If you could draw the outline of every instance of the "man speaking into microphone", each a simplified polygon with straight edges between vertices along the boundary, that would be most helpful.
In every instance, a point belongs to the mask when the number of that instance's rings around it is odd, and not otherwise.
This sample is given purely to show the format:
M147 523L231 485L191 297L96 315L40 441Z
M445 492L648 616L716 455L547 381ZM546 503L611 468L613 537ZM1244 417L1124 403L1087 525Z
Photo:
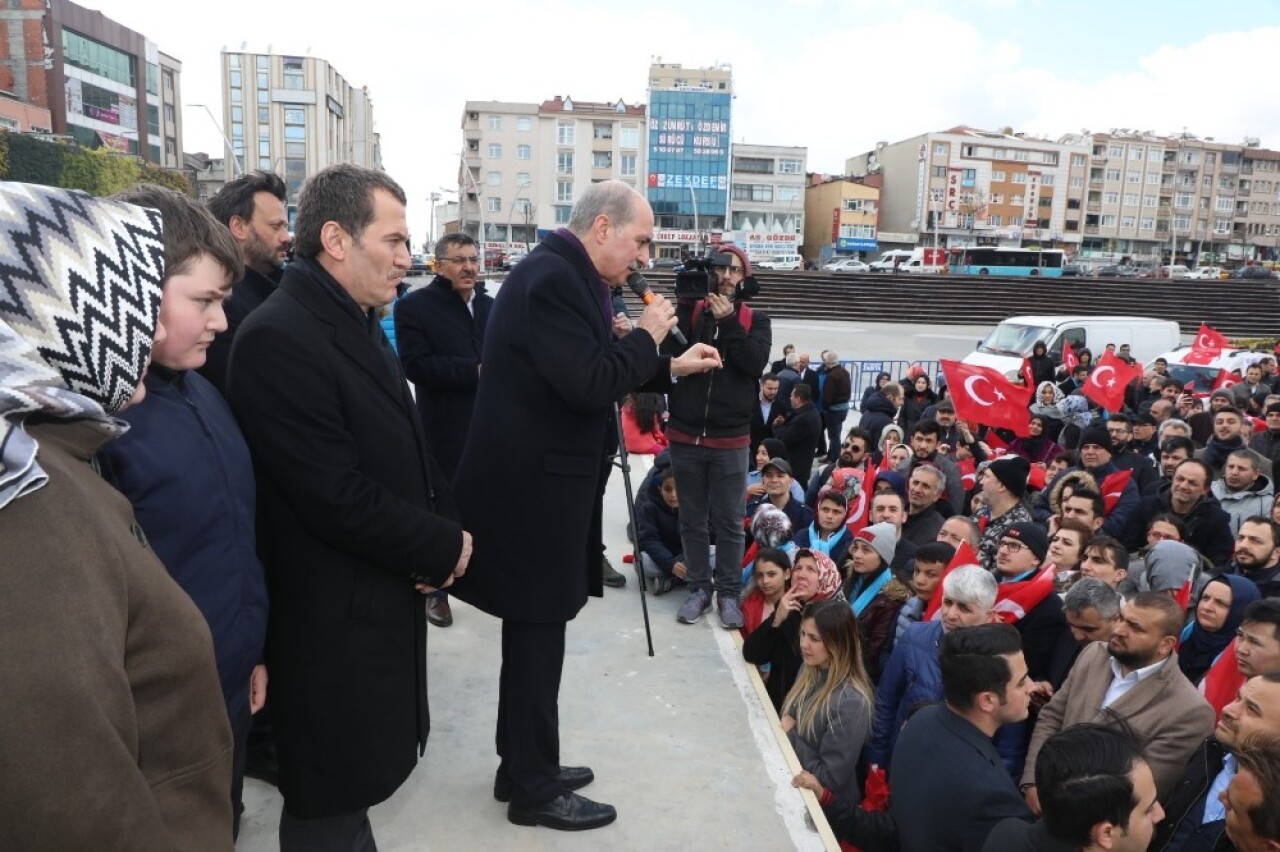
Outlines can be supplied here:
M768 363L772 341L770 317L747 306L744 298L755 289L747 253L737 246L723 245L711 257L712 271L704 299L682 299L679 309L680 326L689 340L714 346L724 366L712 375L694 376L676 383L670 394L668 427L669 451L680 502L680 531L690 591L677 616L677 621L693 625L710 606L714 590L719 618L725 629L738 629L744 624L739 602L744 541L743 524L752 412L757 403L759 379ZM710 559L709 523L716 540L714 577ZM665 348L679 351L669 340Z
M585 606L588 595L602 596L602 501L608 471L607 458L616 444L615 401L636 388L664 391L673 379L720 368L720 356L712 346L694 345L678 357L659 356L657 348L675 324L674 306L660 295L649 301L630 334L614 339L610 286L624 283L633 265L647 265L655 220L647 201L627 184L609 180L589 186L572 209L569 226L546 237L505 279L489 318L473 422L453 486L459 510L475 540L467 581L453 585L455 596L502 620L502 651L496 741L499 764L494 784L494 798L508 803L509 821L570 831L595 828L614 821L616 809L572 792L595 778L589 768L560 766L558 701L567 623ZM508 512L493 502L505 492L512 458L529 459L533 467L519 471L522 490L535 496L535 506Z

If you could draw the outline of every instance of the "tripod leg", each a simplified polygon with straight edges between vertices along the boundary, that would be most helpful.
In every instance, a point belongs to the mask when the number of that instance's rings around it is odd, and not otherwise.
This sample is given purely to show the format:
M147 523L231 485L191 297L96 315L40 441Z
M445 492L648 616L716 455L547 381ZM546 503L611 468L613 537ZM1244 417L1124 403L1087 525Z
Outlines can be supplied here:
M640 596L648 650L648 656L653 657L654 653L650 623L647 607L647 593L645 577L643 573L639 543L639 533L636 519L634 495L630 475L631 469L623 433L620 406L615 402L615 423L617 430L618 451L612 462L621 470L628 512L628 517L632 531L633 565L640 591Z

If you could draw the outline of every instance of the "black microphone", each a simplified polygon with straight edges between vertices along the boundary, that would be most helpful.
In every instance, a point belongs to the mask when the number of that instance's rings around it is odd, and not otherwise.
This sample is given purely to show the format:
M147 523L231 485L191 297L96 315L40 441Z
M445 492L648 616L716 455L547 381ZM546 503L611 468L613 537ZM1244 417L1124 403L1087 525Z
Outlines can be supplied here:
M637 271L632 271L626 282L631 291L646 305L650 304L654 299L654 295L645 278ZM677 326L673 326L670 331L671 336L682 346L688 346L688 341Z

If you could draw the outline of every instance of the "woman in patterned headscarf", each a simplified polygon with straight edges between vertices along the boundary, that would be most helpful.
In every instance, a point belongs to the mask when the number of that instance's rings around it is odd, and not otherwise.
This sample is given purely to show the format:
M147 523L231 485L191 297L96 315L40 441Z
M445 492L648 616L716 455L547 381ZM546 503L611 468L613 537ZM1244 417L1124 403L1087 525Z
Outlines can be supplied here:
M776 710L780 710L787 693L793 685L803 663L799 647L799 631L802 612L806 604L831 599L843 600L839 569L827 555L815 550L800 548L794 554L789 588L777 605L772 618L764 622L744 640L743 653L746 660L757 665L769 664L769 678L766 687Z
M142 396L141 384L154 340L165 338L157 319L164 271L160 216L155 211L47 187L0 182L0 554L0 720L0 790L0 848L114 848L231 849L230 769L231 743L208 630L199 612L151 552L126 500L99 477L93 463L95 451L126 428L111 416Z

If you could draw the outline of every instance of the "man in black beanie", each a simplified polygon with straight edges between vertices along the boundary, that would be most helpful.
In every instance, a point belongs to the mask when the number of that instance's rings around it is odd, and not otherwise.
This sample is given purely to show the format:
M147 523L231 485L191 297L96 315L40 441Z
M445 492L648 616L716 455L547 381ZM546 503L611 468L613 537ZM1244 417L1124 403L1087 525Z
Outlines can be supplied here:
M1079 448L1080 466L1060 473L1041 493L1041 499L1047 511L1048 497L1059 480L1070 471L1084 471L1093 477L1104 500L1106 515L1100 532L1120 540L1125 540L1127 528L1141 504L1141 496L1131 471L1121 471L1113 461L1113 448L1111 434L1103 424L1094 424L1084 431Z
M997 549L1003 533L1014 524L1033 521L1032 516L1023 502L1030 468L1028 461L1020 456L1008 455L993 461L980 476L980 486L986 505L974 518L984 531L979 547L979 555L982 567L994 572Z

